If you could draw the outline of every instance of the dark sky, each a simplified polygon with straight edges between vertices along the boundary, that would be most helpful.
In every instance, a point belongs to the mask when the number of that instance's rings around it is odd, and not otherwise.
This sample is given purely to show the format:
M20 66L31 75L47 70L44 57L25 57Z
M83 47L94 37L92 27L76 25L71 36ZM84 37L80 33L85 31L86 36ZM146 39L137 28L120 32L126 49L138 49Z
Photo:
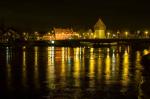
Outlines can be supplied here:
M149 2L144 0L139 1L137 0L47 0L49 1L44 0L36 1L38 0L32 1L34 0L19 0L21 1L13 0L1 0L0 3L0 23L4 22L5 24L17 27L24 29L41 30L46 30L54 26L58 27L59 26L65 26L92 27L98 19L99 17L102 18L108 29L129 28L137 29L146 28L150 27L150 9Z

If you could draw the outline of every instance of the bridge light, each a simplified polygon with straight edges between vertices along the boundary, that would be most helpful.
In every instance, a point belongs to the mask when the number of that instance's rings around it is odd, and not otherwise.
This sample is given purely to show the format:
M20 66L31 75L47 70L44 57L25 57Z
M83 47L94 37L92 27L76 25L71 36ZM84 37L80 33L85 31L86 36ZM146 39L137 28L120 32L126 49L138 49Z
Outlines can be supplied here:
M114 33L112 37L115 38L116 36Z
M147 38L149 32L146 30L144 33Z
M48 35L50 35L50 32L48 32Z
M107 32L107 37L110 38L110 32Z
M148 34L148 31L145 31L145 34Z
M53 35L54 33L54 31L52 30Z
M26 34L26 32L23 32L24 37Z
M126 31L125 34L126 38L129 34L129 32Z
M37 30L36 32L34 32L35 35L39 35L38 34Z
M117 31L117 35L115 36L119 37L120 33L120 31Z
M140 30L137 30L137 34L139 35L140 34Z
M117 30L117 34L120 34L119 30L118 32Z
M56 43L54 42L56 41L51 41L52 44Z

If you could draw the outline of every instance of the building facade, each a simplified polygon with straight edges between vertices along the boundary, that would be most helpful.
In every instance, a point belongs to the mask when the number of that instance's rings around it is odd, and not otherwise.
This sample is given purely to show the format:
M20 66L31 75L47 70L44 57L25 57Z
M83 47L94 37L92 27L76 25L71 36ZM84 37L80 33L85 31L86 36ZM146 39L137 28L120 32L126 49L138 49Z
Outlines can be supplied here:
M73 29L65 28L54 28L55 38L56 40L60 40L71 39L73 35L74 37L75 33L74 33Z
M100 18L94 26L94 38L96 38L101 39L106 38L105 31L106 31L106 27L102 20Z

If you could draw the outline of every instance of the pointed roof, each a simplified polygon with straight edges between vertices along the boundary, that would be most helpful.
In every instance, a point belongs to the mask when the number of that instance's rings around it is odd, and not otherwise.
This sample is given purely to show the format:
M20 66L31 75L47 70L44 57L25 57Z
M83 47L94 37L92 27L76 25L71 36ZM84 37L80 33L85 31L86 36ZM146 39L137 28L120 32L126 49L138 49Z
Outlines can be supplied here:
M99 18L96 24L94 25L94 29L97 30L106 30L106 27L102 20Z

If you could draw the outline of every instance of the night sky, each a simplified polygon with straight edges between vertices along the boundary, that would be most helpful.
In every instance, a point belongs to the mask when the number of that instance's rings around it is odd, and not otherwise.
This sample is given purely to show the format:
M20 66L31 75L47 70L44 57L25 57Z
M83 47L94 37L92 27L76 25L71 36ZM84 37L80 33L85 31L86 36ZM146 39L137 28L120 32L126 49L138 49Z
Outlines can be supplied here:
M22 1L22 0L18 1L14 0L1 0L0 3L0 23L4 23L7 25L15 27L26 30L27 29L37 30L41 31L43 30L47 30L52 27L90 27L92 28L95 23L98 19L99 17L103 20L107 27L107 29L137 29L150 28L150 9L149 2L144 0L139 1L135 0L104 0L51 0L47 1L43 0L37 1L26 0Z

